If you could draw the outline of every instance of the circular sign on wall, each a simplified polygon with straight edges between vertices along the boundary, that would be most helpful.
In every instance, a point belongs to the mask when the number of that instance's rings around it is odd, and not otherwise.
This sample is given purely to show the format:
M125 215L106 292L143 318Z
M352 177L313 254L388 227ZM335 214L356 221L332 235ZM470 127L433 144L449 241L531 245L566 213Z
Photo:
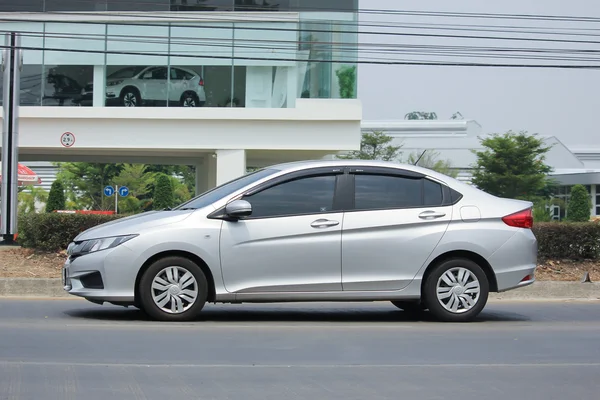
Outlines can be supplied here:
M73 133L69 132L66 132L61 135L60 140L62 146L66 147L70 147L74 145L75 141L75 137Z

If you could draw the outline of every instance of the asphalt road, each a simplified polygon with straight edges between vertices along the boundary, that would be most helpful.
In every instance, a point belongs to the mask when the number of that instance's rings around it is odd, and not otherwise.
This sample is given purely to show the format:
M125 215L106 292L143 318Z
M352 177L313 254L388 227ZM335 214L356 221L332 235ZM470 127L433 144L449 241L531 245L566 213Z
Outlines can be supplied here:
M476 323L448 324L433 322L426 316L413 320L389 303L350 304L230 305L207 306L200 320L190 323L170 324L148 321L140 311L110 306L99 306L80 300L24 300L2 299L0 303L0 399L116 399L239 399L243 400L414 399L484 399L489 400L582 399L598 400L600 395L600 303L573 303L491 302Z

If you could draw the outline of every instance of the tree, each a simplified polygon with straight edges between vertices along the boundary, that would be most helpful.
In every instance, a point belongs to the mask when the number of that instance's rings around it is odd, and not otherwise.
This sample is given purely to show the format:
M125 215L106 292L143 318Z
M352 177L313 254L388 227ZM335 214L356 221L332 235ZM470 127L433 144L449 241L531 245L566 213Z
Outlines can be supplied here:
M46 212L52 212L56 210L64 210L66 201L64 190L64 186L62 184L60 180L56 180L52 183L45 209Z
M567 206L567 220L574 222L586 222L590 220L591 214L591 208L592 206L588 191L583 185L578 184L573 186L571 189L570 199Z
M419 152L411 153L407 159L407 163L414 165L417 160L419 160L416 165L433 170L448 176L455 178L458 176L458 171L452 168L451 160L440 160L438 152L432 150L428 150L424 152Z
M339 86L339 90L340 98L349 99L354 98L355 87L356 81L356 66L346 66L336 70L336 75L338 79Z
M392 142L393 138L380 131L375 131L371 133L363 133L359 151L353 151L344 155L338 155L338 158L343 159L379 160L388 161L398 160L401 146L394 146L390 144Z
M153 199L153 210L171 209L174 205L175 199L172 182L170 177L165 174L159 174L156 181Z
M19 213L30 213L36 211L36 205L40 203L46 203L48 199L48 192L41 187L29 186L19 191L18 196L18 209Z
M121 172L113 180L115 185L128 187L129 191L129 195L125 198L119 201L119 209L124 213L136 213L140 212L148 206L150 202L149 196L151 195L151 186L154 182L156 173L147 172L147 165L143 164L123 164Z
M412 120L437 120L438 118L436 113L434 112L412 111L414 112L410 112L405 115L405 119Z
M59 164L59 171L56 177L62 182L66 189L68 201L76 206L76 208L102 210L108 210L114 208L114 199L108 198L104 196L104 187L107 185L114 185L113 179L121 172L123 165L119 164L92 163L80 162L68 162Z
M491 194L502 197L528 199L547 196L549 188L554 182L547 176L553 169L545 163L545 155L553 146L545 146L544 140L534 135L529 135L524 131L517 133L509 131L503 135L494 134L484 139L480 139L481 143L485 149L482 151L472 150L477 157L477 161L473 167L472 183L479 188Z

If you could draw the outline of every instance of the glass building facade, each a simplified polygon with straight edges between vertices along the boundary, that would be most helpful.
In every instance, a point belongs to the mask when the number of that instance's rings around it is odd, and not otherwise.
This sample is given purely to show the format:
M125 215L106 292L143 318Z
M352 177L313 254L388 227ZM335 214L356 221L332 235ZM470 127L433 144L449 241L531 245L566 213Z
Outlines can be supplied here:
M86 107L100 106L133 107L224 107L277 108L294 107L296 98L355 98L357 75L358 0L22 0L14 1L0 0L0 11L4 16L0 25L2 33L20 32L24 52L24 64L21 76L20 105L25 106L55 106Z

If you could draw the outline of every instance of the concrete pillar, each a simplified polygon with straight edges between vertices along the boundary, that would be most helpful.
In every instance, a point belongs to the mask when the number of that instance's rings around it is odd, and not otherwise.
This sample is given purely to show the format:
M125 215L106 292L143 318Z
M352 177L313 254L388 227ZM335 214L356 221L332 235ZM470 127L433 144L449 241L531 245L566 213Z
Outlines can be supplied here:
M238 178L246 173L246 155L245 150L241 149L242 150L216 150L216 185L220 185L234 179Z
M214 153L208 154L196 165L196 177L195 182L196 188L195 193L198 195L217 186L242 176L246 173L246 155L245 150L218 150Z
M201 194L215 187L216 185L216 157L210 154L202 158L202 159L196 166L195 187L196 185L195 191L196 195Z
M93 107L101 107L105 106L106 90L106 67L103 65L94 65L93 74Z

